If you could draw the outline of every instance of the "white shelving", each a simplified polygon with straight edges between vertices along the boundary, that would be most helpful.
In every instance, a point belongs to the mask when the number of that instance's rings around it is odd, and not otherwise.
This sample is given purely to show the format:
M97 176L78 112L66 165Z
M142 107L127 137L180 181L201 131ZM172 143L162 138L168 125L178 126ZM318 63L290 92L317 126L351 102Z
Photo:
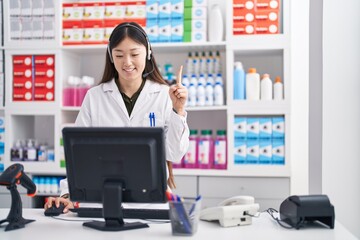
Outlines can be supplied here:
M162 65L170 60L175 70L185 63L188 52L199 51L220 51L225 89L225 106L201 107L188 108L190 128L197 129L210 128L214 132L218 129L227 129L228 151L228 170L175 169L175 174L179 176L212 176L267 177L291 177L290 131L291 127L291 97L290 52L290 0L282 0L281 34L272 35L244 35L234 37L231 32L232 20L232 1L208 0L220 4L225 17L226 35L226 40L221 42L189 43L153 43L152 47L158 63ZM61 46L61 7L62 1L55 1L58 7L55 16L55 23L57 27L55 40L49 41L21 42L5 39L5 58L6 72L12 72L12 56L20 54L55 54L55 101L47 103L35 102L13 102L11 98L12 94L12 74L6 74L6 106L4 110L6 121L6 140L5 161L6 165L10 164L10 149L16 137L22 137L20 131L29 131L24 137L33 137L37 134L28 130L34 127L27 120L49 118L53 120L53 130L38 130L51 135L55 150L55 162L24 163L26 171L36 174L65 174L65 169L60 167L60 149L59 142L61 134L60 129L62 124L73 123L80 107L62 107L62 89L67 78L71 75L78 76L89 75L99 80L102 74L105 56L106 45ZM235 165L233 160L232 151L234 144L233 130L234 116L284 116L286 125L285 152L285 165ZM233 100L233 62L241 60L246 68L256 66L262 74L266 72L273 76L280 75L284 83L284 91L285 99L281 101L271 101L267 102L259 101L247 101ZM9 7L7 1L4 1L4 36L9 36ZM17 125L27 125L22 127Z

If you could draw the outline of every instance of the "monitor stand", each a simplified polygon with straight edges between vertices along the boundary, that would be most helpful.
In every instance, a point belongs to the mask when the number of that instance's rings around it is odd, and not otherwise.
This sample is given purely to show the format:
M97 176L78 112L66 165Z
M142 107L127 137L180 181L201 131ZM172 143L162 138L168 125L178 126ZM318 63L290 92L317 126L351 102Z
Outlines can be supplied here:
M104 183L103 198L103 215L106 222L99 221L95 221L87 222L83 223L83 227L84 226L92 228L103 231L122 231L134 229L145 228L149 228L148 224L137 222L125 223L123 219L122 202L122 183L118 181L107 181Z

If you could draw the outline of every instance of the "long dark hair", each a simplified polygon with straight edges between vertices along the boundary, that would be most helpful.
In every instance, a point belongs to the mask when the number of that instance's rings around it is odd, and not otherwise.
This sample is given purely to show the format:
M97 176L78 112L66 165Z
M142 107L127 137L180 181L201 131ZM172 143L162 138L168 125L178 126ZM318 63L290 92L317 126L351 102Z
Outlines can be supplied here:
M111 50L127 37L131 38L134 41L145 46L147 52L145 56L148 56L148 44L151 45L148 42L146 33L141 26L134 22L124 22L115 27L115 28L112 32L109 39L108 48L106 51L106 57L105 66L102 78L100 84L103 83L108 82L115 78L116 80L118 77L118 72L117 72L109 54L111 54ZM147 79L157 82L161 84L167 84L163 78L157 66L151 46L149 46L151 53L151 57L149 61L146 57L146 63L143 75L143 77L145 73Z

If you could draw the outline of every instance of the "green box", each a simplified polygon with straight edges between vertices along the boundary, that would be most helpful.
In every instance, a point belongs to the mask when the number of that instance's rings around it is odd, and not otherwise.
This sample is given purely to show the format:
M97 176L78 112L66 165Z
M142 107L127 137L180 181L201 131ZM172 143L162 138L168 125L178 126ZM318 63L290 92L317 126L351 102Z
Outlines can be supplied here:
M183 38L183 42L191 42L192 38L191 40L192 36L192 32L190 31L191 32L185 31L184 30Z

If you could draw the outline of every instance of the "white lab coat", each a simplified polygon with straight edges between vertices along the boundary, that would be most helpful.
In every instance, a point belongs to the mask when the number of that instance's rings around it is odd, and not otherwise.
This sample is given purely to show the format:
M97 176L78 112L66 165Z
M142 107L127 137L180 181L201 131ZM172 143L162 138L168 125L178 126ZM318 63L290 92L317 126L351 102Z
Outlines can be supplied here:
M75 122L76 126L95 127L95 126L116 127L146 127L150 126L149 112L155 112L155 121L156 127L164 127L165 139L166 159L173 162L178 163L187 151L189 144L189 129L186 120L186 116L184 117L177 114L172 110L172 102L169 95L169 88L168 86L147 80L137 100L130 116L129 115L122 97L114 80L91 88L88 92L85 97L80 111ZM61 195L68 193L68 185L66 179L60 183Z

